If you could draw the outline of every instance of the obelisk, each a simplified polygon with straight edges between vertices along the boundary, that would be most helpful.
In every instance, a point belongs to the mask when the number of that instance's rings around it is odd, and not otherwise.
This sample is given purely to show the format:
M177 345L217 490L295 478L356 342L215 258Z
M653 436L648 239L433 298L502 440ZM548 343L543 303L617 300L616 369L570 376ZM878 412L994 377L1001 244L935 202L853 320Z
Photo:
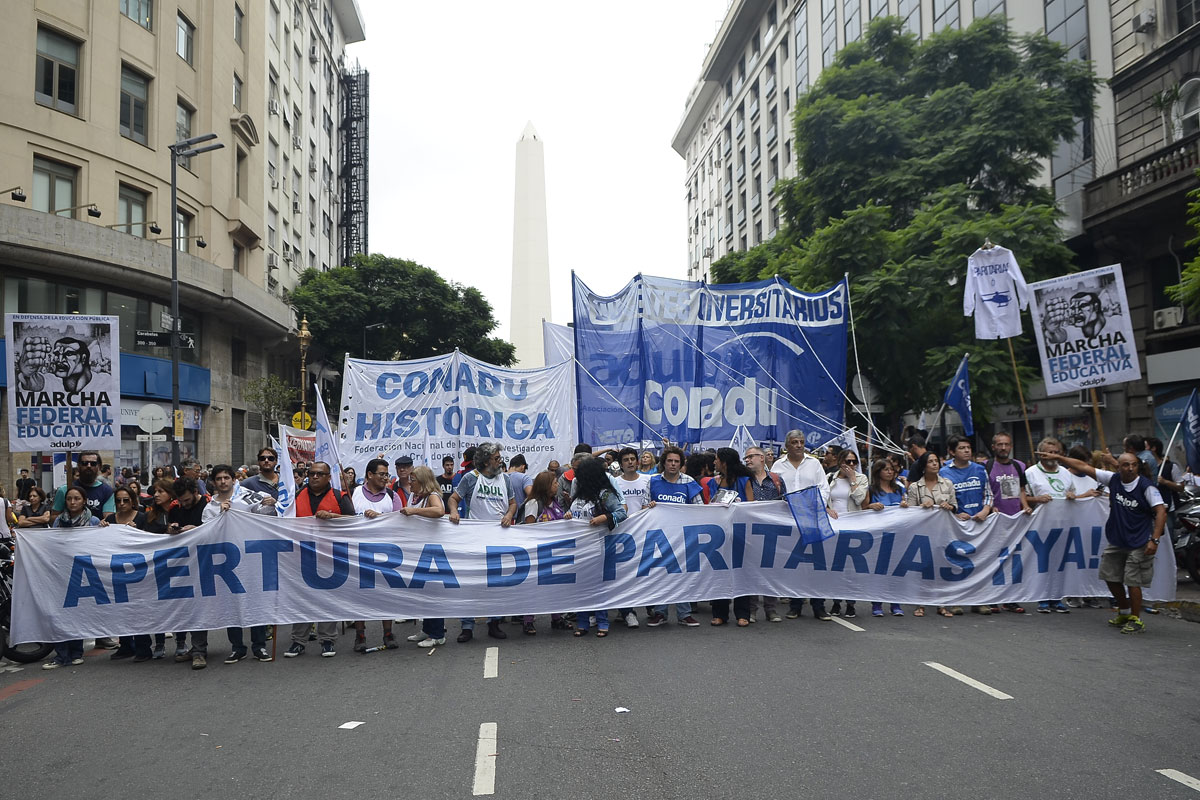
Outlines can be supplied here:
M516 365L525 368L544 367L542 320L551 318L550 285L544 157L543 143L532 125L528 122L516 146L516 159L513 232L512 290L510 302L510 341L516 346Z

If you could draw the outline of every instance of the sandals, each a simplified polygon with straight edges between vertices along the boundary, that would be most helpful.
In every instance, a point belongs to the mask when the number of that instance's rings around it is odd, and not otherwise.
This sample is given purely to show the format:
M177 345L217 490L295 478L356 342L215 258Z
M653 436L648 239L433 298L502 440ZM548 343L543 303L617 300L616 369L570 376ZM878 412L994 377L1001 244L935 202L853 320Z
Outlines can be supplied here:
M603 638L609 635L607 630L598 630L596 634L597 638Z
M582 637L588 634L588 629L577 629L572 633L576 637Z
M722 626L726 624L726 619L715 617L710 621L710 625L715 627L718 626Z
M538 633L533 622L529 622L523 624L523 630L524 634L529 635L535 635Z
M913 616L918 617L923 617L925 614L923 607L917 607L913 612Z
M738 627L748 627L750 624L750 620L745 618L739 618L736 623Z
M953 613L944 607L939 607L938 614L945 617L951 617L955 616Z

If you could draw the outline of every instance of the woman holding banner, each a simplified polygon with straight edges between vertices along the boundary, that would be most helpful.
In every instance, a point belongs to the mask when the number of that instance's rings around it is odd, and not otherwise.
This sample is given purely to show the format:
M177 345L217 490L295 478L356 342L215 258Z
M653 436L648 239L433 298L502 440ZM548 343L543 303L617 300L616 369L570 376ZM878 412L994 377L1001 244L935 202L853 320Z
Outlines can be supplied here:
M575 468L575 487L570 510L573 518L590 520L590 526L605 525L610 532L628 516L619 493L614 490L602 461L595 457L585 457ZM595 616L598 628L597 637L608 636L609 625L607 608L593 611L581 611L577 613L576 637L587 636L591 615Z
M733 448L723 447L716 450L715 463L715 476L712 501L721 503L750 502L755 500L751 473ZM750 625L751 612L754 596L742 596L734 599L734 610L739 628ZM710 624L714 626L724 625L728 620L730 601L726 599L711 601L713 616Z
M78 528L100 526L100 518L93 516L87 505L87 497L82 488L73 485L67 489L64 497L65 509L49 527L56 529ZM55 643L54 647L56 654L54 658L43 664L43 669L49 670L68 665L83 665L83 640L78 639Z
M929 509L936 508L953 513L957 507L956 493L953 483L947 478L940 475L941 461L935 453L927 450L917 461L910 474L914 479L910 480L907 491L908 505ZM938 608L938 614L947 617L960 615L964 612L958 605L948 610L945 606ZM924 606L917 606L913 615L924 616Z

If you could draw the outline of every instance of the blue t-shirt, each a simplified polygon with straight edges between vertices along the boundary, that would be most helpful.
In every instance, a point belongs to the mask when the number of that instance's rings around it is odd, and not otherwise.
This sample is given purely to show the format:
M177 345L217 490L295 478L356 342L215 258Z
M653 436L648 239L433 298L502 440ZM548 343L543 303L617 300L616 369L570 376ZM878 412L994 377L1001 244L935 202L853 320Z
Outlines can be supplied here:
M905 497L905 489L897 483L898 492L873 492L870 501L880 503L886 507L899 505Z
M984 508L988 481L988 476L983 466L974 462L969 462L965 468L957 468L952 461L941 468L940 475L950 480L955 488L957 503L956 513L965 513L973 516Z
M662 475L655 475L651 477L649 491L650 499L657 503L667 503L686 504L694 502L697 498L702 496L702 487L688 476L681 473L676 483L668 482Z

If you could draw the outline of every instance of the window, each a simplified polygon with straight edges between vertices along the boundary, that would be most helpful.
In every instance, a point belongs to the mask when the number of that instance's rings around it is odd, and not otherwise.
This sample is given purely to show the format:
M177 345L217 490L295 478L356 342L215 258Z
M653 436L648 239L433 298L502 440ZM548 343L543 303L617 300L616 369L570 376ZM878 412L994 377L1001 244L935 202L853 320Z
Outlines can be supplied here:
M236 72L233 75L233 105L236 110L242 110L242 104L243 82Z
M821 28L822 64L826 67L831 66L837 51L837 40L836 7L834 0L821 0L821 9L822 19Z
M124 15L148 30L153 30L152 23L152 12L153 0L120 0L120 12Z
M1191 80L1184 84L1177 106L1179 134L1183 136L1187 136L1200 131L1200 80Z
M176 141L182 141L191 138L192 134L192 122L194 113L192 109L181 100L177 100L177 105L176 128ZM187 169L190 169L191 157L186 157L179 160L180 165Z
M267 215L268 237L268 245L270 249L275 250L278 246L277 241L278 213L275 208L269 206Z
M844 26L844 42L848 44L859 39L861 35L861 5L859 0L842 0Z
M245 14L239 5L235 4L234 13L234 41L240 47L244 47L244 22Z
M278 37L279 19L279 10L274 0L270 0L268 4L268 13L267 28L269 36L272 41L276 41Z
M176 48L177 54L190 65L194 66L194 41L195 27L180 13L177 17L177 37Z
M143 144L147 144L148 96L148 79L128 67L122 66L120 105L120 134Z
M904 19L903 29L908 32L912 33L919 37L922 35L921 14L921 7L920 0L899 0L898 5L898 16Z
M190 214L182 209L177 207L175 217L176 235L178 239L178 250L181 252L189 252L191 240L189 239L193 226L194 216Z
M1051 157L1051 175L1056 198L1061 198L1078 191L1094 177L1093 146L1093 126L1091 117L1075 120L1075 136L1071 141L1059 140ZM1086 0L1049 0L1045 5L1045 28L1047 37L1067 47L1068 58L1078 60L1089 60L1088 20Z
M245 377L247 370L247 344L244 340L235 337L231 339L231 370L232 374L238 377Z
M117 230L144 238L146 234L146 211L148 204L148 197L147 193L121 183L119 190L117 211L118 221Z
M235 172L234 176L235 184L235 195L240 199L245 199L246 191L246 181L247 171L246 166L247 154L238 147L235 162Z
M960 16L958 0L933 0L933 28L935 32L950 28L958 28Z
M997 14L1002 16L1006 15L1005 4L1005 0L974 0L974 15L976 19L980 19L990 15Z
M794 16L796 53L795 57L796 73L796 84L798 91L805 91L809 84L807 9L807 2L801 2L798 6Z
M269 138L268 143L267 158L268 162L267 169L269 178L274 182L277 177L277 166L279 155L279 147L273 138Z
M76 168L49 160L35 157L33 168L33 190L32 206L34 210L50 213L57 212L60 216L74 217L75 212L69 209L76 205L75 188L78 172Z
M871 21L888 13L888 0L870 0L869 12ZM1004 0L1000 0L1001 4Z
M35 100L40 104L72 114L77 111L77 77L79 57L79 45L72 40L44 28L38 27L35 87Z
M245 251L242 246L235 242L232 246L233 267L234 271L245 275Z

